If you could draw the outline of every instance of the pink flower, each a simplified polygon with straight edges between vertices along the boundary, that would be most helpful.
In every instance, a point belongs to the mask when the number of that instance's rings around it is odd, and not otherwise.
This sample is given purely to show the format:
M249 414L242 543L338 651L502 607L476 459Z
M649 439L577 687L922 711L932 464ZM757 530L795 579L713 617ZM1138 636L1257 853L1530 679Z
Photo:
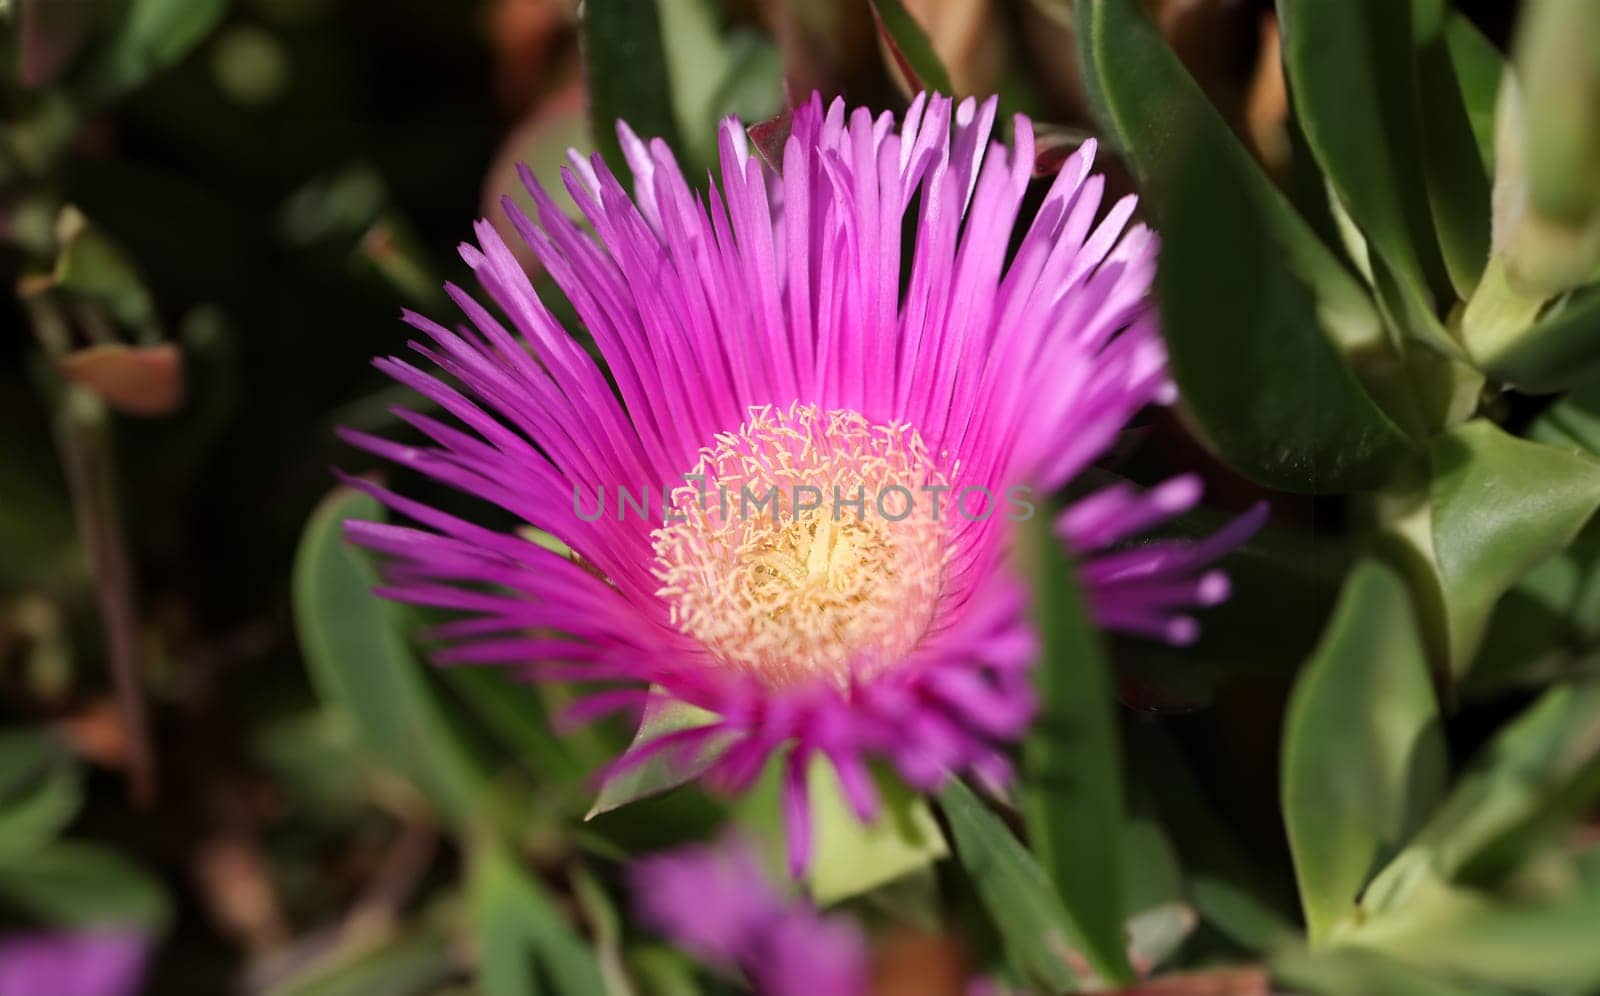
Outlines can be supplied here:
M996 103L920 95L901 121L813 98L795 111L779 174L748 151L744 130L731 119L721 129L721 186L697 195L666 148L618 126L635 183L631 198L601 159L573 156L565 187L594 228L588 236L523 169L537 218L505 201L509 220L576 310L600 360L556 321L490 223L461 251L497 312L449 286L468 323L452 330L409 312L428 371L391 356L377 366L442 407L455 421L399 412L429 443L415 446L348 431L352 443L490 503L565 543L571 556L519 534L486 528L365 481L353 481L417 525L346 524L352 540L389 556L387 596L464 614L438 630L441 662L504 663L530 679L594 683L573 711L580 720L642 704L650 689L711 712L714 722L636 746L610 766L611 775L667 751L685 757L718 748L706 779L729 792L747 788L774 754L782 754L792 865L803 868L810 850L805 768L818 754L832 762L859 817L872 820L878 804L865 759L885 758L911 786L931 791L953 772L1007 779L1006 751L1034 714L1029 671L1037 651L1024 586L1007 563L1016 523L1105 452L1137 410L1173 395L1149 294L1157 244L1125 198L1103 212L1092 142L1068 159L1010 253L1035 159L1031 123L1016 116L1011 148L991 141ZM1259 521L1255 515L1210 543L1119 547L1198 500L1198 484L1184 477L1146 493L1118 487L1087 497L1059 520L1058 533L1079 554L1089 603L1105 625L1180 642L1195 635L1187 610L1222 598L1226 582L1207 565Z
M84 930L70 931L35 931L0 936L0 992L7 996L131 996L138 991L149 953L149 940L141 931L124 929Z
M865 938L853 922L839 917L823 917L805 900L781 897L748 847L735 841L712 846L692 847L642 860L632 867L630 877L640 920L704 961L743 975L760 996L865 996L869 988L870 962Z

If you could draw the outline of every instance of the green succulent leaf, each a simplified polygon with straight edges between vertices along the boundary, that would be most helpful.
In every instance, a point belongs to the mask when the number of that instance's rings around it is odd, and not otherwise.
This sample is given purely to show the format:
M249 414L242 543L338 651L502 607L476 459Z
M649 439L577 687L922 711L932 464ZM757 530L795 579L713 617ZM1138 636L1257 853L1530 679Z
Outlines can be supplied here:
M684 150L674 109L671 81L662 42L661 23L657 0L592 0L582 6L582 43L585 78L593 139L611 169L621 171L625 162L616 132L617 121L625 120L642 139L661 138L677 152Z
M1600 507L1600 460L1513 437L1490 422L1478 419L1437 438L1431 446L1431 544L1443 598L1452 670L1459 676L1471 663L1496 602L1520 577L1567 546Z
M1467 299L1477 285L1489 258L1491 241L1491 186L1474 125L1466 87L1460 79L1450 45L1451 22L1461 19L1438 4L1418 3L1414 9L1435 15L1430 19L1420 17L1416 27L1416 77L1422 153L1422 169L1441 255L1457 298Z
M474 922L482 944L477 980L485 996L586 996L607 991L594 952L563 917L560 908L535 876L526 873L513 854L497 843L481 839L472 849L468 885Z
M451 938L441 929L425 927L374 943L355 944L336 952L326 961L319 961L266 992L266 996L389 996L435 992L459 972L458 962Z
M1295 686L1285 722L1282 768L1283 808L1306 920L1313 945L1327 941L1335 926L1350 913L1373 872L1408 839L1444 789L1446 761L1435 696L1410 595L1398 573L1377 559L1366 559L1356 566L1321 644Z
M1480 753L1408 847L1382 871L1362 901L1372 916L1401 909L1411 902L1413 893L1431 881L1473 886L1492 886L1600 798L1600 680L1591 678L1552 688L1504 729Z
M1334 339L1357 348L1380 340L1383 331L1370 297L1261 170L1134 0L1076 0L1080 59L1085 67L1085 86L1105 135L1116 143L1162 214L1182 200L1175 186L1198 146L1211 156L1225 158L1241 194L1251 200L1301 282L1311 290L1321 322Z
M900 0L870 0L880 34L913 90L924 89L950 95L955 95L948 73L932 47L926 33Z
M1034 594L1042 654L1034 671L1041 710L1024 745L1023 809L1035 854L1072 919L1091 965L1108 981L1127 982L1133 978L1122 934L1126 914L1123 845L1125 833L1121 762L1110 673L1099 635L1090 620L1069 560L1051 531L1051 516L1034 516L1034 541L1030 549L1037 561Z
M637 765L607 779L603 784L586 818L592 818L642 798L664 792L697 778L716 762L727 746L726 741L714 739L687 757L671 749L659 752ZM642 747L664 736L713 724L717 718L713 713L674 698L663 690L653 689L645 707L630 749Z
M951 779L938 798L949 824L959 861L976 890L1011 959L1032 981L1050 991L1076 991L1084 981L1073 966L1083 948L1058 897L1051 889L1045 872L1002 820L959 780Z
M73 841L58 841L25 854L0 856L0 903L30 920L52 926L75 928L100 927L136 927L154 934L163 931L171 918L171 904L159 881L123 856L100 846Z
M1418 25L1437 32L1441 17L1438 0L1358 0L1331 4L1308 0L1278 0L1286 73L1296 110L1314 154L1345 207L1370 244L1397 274L1408 293L1428 311L1450 288L1436 242L1425 180L1414 44ZM1487 186L1478 210L1487 213Z
M1526 99L1529 208L1556 223L1584 226L1600 209L1600 9L1589 3L1560 0L1529 4L1519 27L1515 59Z
M1600 919L1600 853L1591 848L1567 859L1552 854L1535 860L1534 878L1521 884L1516 895L1508 896L1428 879L1408 896L1405 905L1371 918L1349 934L1346 942L1429 971L1506 991L1552 993L1592 992L1600 982L1600 947L1593 943L1594 924Z
M54 736L43 730L17 729L0 732L0 858L24 856L53 840L77 814L82 805L82 788L79 768L65 748Z
M110 41L87 69L76 87L83 103L92 105L132 92L156 73L175 65L203 41L221 21L228 8L228 0L131 0L126 5L121 21L111 29Z
M830 763L819 757L810 764L807 774L813 826L814 858L807 874L811 895L819 905L831 905L859 895L926 868L949 854L949 847L927 802L890 776L877 779L881 806L877 821L864 826L850 807Z
M1554 393L1600 377L1600 287L1586 287L1575 292L1534 323L1507 339L1494 351L1479 358L1485 371L1493 378L1527 393Z
M1431 973L1374 951L1345 948L1330 949L1311 953L1285 946L1271 960L1271 977L1288 991L1313 996L1346 996L1351 993L1400 994L1407 996L1503 996L1499 989L1486 989L1451 978L1444 973Z
M1495 156L1495 130L1496 104L1505 66L1503 57L1493 43L1480 32L1470 20L1454 11L1445 16L1444 37L1477 149L1485 174L1492 172Z
M1157 284L1172 371L1188 408L1209 441L1234 468L1263 484L1285 490L1325 493L1375 488L1389 481L1416 445L1373 397L1329 335L1312 291L1286 263L1261 201L1249 193L1250 179L1229 155L1204 141L1188 164L1167 215ZM1372 370L1371 380L1394 379L1394 354L1387 342L1374 341L1350 352Z
M343 522L353 519L383 521L382 509L374 499L343 487L332 492L312 514L301 539L292 577L296 628L310 675L324 703L349 715L371 757L411 782L449 817L464 822L479 813L491 776L468 744L404 636L405 615L399 606L373 594L379 578L368 554L344 541Z

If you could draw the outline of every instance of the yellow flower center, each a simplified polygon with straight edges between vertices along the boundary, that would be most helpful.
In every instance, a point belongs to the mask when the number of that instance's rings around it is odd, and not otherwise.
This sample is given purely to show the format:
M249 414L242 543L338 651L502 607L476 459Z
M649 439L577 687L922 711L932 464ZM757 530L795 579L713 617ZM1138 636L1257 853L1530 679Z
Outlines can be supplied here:
M667 524L653 533L658 594L670 602L672 622L724 662L776 687L818 677L843 686L853 677L869 677L903 658L926 631L940 594L947 557L945 520L954 508L946 480L915 428L901 424L873 424L857 412L797 404L787 410L757 408L737 431L720 435L667 501Z

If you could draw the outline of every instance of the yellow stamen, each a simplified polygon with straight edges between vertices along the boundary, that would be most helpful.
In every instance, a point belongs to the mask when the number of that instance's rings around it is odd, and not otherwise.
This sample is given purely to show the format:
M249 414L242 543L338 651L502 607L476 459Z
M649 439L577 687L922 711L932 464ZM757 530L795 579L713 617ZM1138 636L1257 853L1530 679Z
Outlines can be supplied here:
M947 532L928 489L945 489L949 482L916 430L903 424L873 424L857 412L797 404L788 410L757 408L736 432L722 434L702 452L693 473L701 479L670 494L668 523L653 533L659 594L670 602L672 622L704 645L719 660L776 687L818 677L840 684L876 673L906 656L927 629L941 590L947 555Z

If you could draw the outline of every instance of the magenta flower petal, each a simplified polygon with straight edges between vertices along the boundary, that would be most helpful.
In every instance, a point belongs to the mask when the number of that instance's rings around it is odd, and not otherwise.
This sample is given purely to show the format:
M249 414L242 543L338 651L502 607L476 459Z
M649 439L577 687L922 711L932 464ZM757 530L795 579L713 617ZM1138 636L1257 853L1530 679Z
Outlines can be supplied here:
M870 959L865 938L854 922L839 917L822 917L807 901L783 896L773 887L751 850L740 841L726 841L716 845L691 847L638 861L629 873L640 920L705 962L743 975L760 996L866 996L870 977Z
M997 103L919 95L901 121L814 97L795 109L779 175L751 154L737 121L720 128L717 181L704 196L692 189L666 145L618 128L634 184L631 197L602 159L575 157L563 185L593 229L582 229L524 169L533 215L506 200L508 220L592 336L593 353L559 325L494 227L484 220L461 251L487 301L447 288L466 321L452 328L408 312L414 358L384 357L376 365L448 414L400 413L424 441L410 446L351 431L349 443L491 504L568 545L570 558L514 532L495 532L367 481L351 480L414 524L349 523L349 538L387 557L385 596L462 614L437 630L440 662L502 663L530 680L580 681L589 687L569 716L583 720L638 703L630 690L651 688L715 714L714 729L663 745L639 744L610 769L713 742L720 752L703 777L728 792L749 786L775 754L787 764L785 806L795 868L808 857L804 766L819 753L837 768L852 806L866 819L877 809L864 761L878 757L922 790L963 772L997 784L1010 776L1005 752L1031 721L1034 649L1025 589L1007 562L1015 523L1104 453L1138 409L1173 398L1149 293L1158 240L1132 218L1132 197L1105 208L1091 141L1064 164L1031 219L1020 217L1034 162L1031 122L1016 116L1011 148L993 140ZM1193 551L1153 547L1136 560L1113 550L1198 494L1191 482L1103 497L1079 507L1067 531L1081 533L1087 595L1108 625L1170 631L1185 608L1217 596L1218 586L1185 566Z
M0 936L0 992L7 996L131 996L139 990L149 953L149 938L140 931L111 929L86 931L38 931Z

